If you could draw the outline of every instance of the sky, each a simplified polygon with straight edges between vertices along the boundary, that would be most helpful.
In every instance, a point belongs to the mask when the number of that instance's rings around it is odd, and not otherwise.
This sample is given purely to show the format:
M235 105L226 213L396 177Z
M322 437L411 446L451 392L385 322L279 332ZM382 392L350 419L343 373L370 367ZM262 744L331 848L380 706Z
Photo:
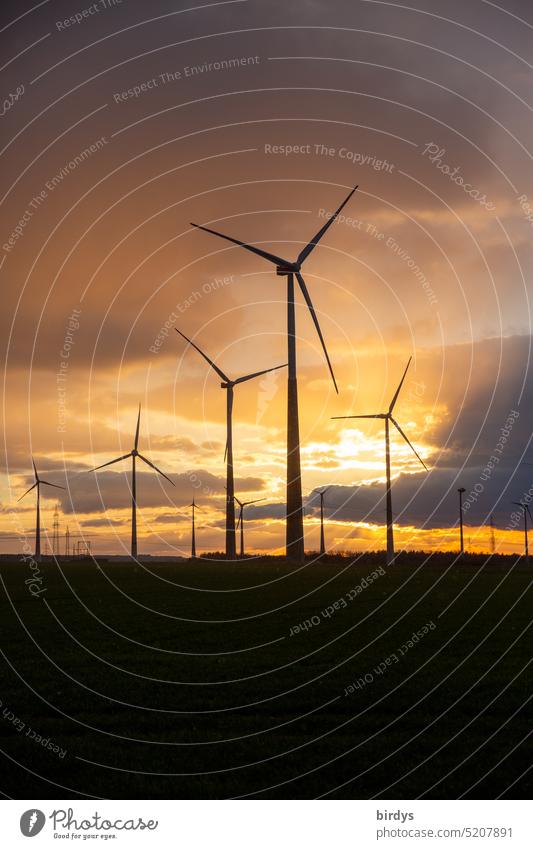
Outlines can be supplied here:
M396 409L398 421L429 468L427 473L397 433L392 436L393 505L398 547L429 550L458 548L458 487L465 487L465 536L471 550L489 550L491 515L498 551L520 551L524 538L512 503L533 495L531 320L533 193L532 10L526 0L400 3L377 0L187 2L44 2L33 6L25 1L2 3L4 106L1 266L2 292L3 388L0 511L1 551L17 551L34 530L35 494L17 500L32 483L31 456L47 479L67 489L43 491L43 528L50 534L57 506L61 535L68 525L72 539L89 540L95 553L125 553L129 546L129 462L91 474L90 469L131 450L138 406L142 405L140 450L174 480L174 488L146 467L138 474L139 549L149 554L180 554L189 550L191 498L198 502L198 547L202 551L222 550L224 542L224 487L225 395L215 374L172 328L192 338L232 377L286 363L286 284L264 260L190 226L204 224L292 259L357 183L359 188L305 264L305 274L340 388L335 394L309 313L299 294L296 312L302 468L307 549L318 548L318 490L326 485L327 546L340 552L384 547L384 438L382 421L335 421L332 417L386 411L408 360L413 357ZM281 553L284 542L286 379L282 370L236 388L234 418L236 493L241 499L262 501L246 509L246 543L250 551Z

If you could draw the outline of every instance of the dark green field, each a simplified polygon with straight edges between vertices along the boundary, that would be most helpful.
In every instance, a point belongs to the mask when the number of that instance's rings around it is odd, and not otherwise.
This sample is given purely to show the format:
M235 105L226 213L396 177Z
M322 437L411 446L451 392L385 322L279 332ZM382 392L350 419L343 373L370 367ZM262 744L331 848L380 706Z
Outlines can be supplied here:
M21 560L2 563L2 674L0 728L3 763L1 791L13 798L224 798L245 796L255 798L458 798L531 797L532 776L531 572L516 558L468 558L458 565L450 555L428 557L402 554L399 563L359 592L352 591L383 562L381 555L363 557L355 562L338 558L292 570L282 559L252 560L238 564L204 561L137 566L113 562L42 563L44 593L34 599L24 582L32 573ZM311 629L289 636L292 627L314 616ZM321 612L343 597L347 602L328 617ZM436 626L410 644L406 641L430 622ZM345 689L366 675L366 683L345 696Z

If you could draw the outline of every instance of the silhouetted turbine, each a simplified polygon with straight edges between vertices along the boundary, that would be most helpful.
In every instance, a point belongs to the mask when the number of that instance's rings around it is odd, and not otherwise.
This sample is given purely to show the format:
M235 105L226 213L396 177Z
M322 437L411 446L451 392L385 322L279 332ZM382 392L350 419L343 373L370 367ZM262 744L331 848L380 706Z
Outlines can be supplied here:
M528 513L533 522L533 519L528 503L518 502L511 502L516 506L521 507L523 511L524 523L524 554L525 558L526 566L529 566L529 559L528 536L528 523L527 519Z
M332 487L327 487L321 491L317 491L320 497L320 554L323 555L326 553L325 543L324 526L324 494Z
M294 299L294 277L295 275L318 334L336 392L338 391L332 367L314 307L301 272L302 265L344 207L358 187L356 186L331 217L299 254L295 262L288 261L276 255L204 226L190 223L195 227L222 238L255 254L275 265L277 275L287 277L287 316L288 362L287 429L287 480L286 529L286 555L300 564L304 561L303 503L302 496L296 360L295 312Z
M466 491L464 487L461 487L457 489L459 496L459 511L460 533L460 555L464 554L464 540L463 517L463 506L462 501L464 492Z
M191 558L196 558L196 548L195 525L195 512L198 507L195 503L194 496L192 503L188 506L192 508L192 526L191 549Z
M240 508L239 512L239 516L237 522L237 531L240 524L240 557L244 558L245 554L244 549L244 532L243 528L244 514L244 509L245 507L259 502L265 500L264 498L242 502L234 495L235 502L236 501Z
M34 489L37 488L36 513L35 549L35 561L41 561L41 540L40 517L40 486L44 485L65 490L65 487L54 484L39 478L35 463L32 456L32 463L34 472L35 480L34 484L17 500L20 501L30 492Z
M407 373L412 357L410 357L403 375L389 407L388 411L384 413L373 414L342 416L332 417L336 419L383 419L385 422L385 445L386 467L386 503L387 525L387 565L392 565L395 556L394 551L393 523L392 510L391 487L390 446L389 422L393 422L392 423L409 446L424 468L428 471L427 467L395 419L393 418L392 413Z
M175 327L176 332L184 338L206 361L222 379L221 387L227 391L227 431L225 455L226 465L226 559L236 560L235 523L234 486L233 451L232 420L234 388L237 385L286 366L285 364L246 375L235 380L231 380L195 343Z
M134 448L128 453L92 469L88 472L94 472L105 467L109 466L131 457L132 461L131 489L132 499L132 514L131 545L131 557L137 558L137 514L136 491L136 459L137 457L154 470L174 486L174 482L154 464L138 452L139 433L140 425L141 405L139 404L138 416L134 440Z

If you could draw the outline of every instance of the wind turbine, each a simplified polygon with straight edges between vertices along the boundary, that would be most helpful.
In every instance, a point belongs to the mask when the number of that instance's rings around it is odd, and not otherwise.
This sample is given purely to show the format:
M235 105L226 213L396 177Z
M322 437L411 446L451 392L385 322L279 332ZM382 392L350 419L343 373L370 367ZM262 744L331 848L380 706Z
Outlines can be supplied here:
M288 364L281 365L249 374L232 380L189 338L175 327L176 332L186 340L207 362L222 379L221 386L227 393L227 412L226 417L227 431L225 457L226 463L226 559L236 560L235 521L233 451L232 417L234 392L234 386L278 369L283 368Z
M386 469L386 503L387 525L387 565L392 565L394 561L394 545L391 488L390 440L390 423L392 423L409 446L424 468L428 471L427 467L397 422L392 415L397 400L407 373L412 357L410 357L400 382L393 397L387 412L383 413L359 415L341 416L332 417L338 419L383 419L385 422L385 447Z
M137 457L154 470L174 486L173 481L149 460L139 453L138 449L141 409L140 403L139 408L133 449L128 453L92 469L88 472L94 472L105 467L109 466L131 457L132 461L131 487L132 501L132 518L131 541L131 554L132 558L137 558L137 510L136 487L136 459Z
M199 509L195 502L194 496L192 503L188 506L192 508L192 526L191 549L191 559L196 558L196 548L195 525L195 510Z
M459 495L459 511L460 533L460 554L463 555L464 553L464 540L463 517L463 495L466 490L464 487L460 487L457 491Z
M34 557L37 562L41 562L41 539L40 516L40 486L45 485L64 490L65 487L54 484L44 480L39 477L33 457L32 458L32 463L34 471L35 483L17 500L20 501L31 491L36 488L37 490L36 513L35 549L35 553Z
M265 500L264 498L242 502L234 495L235 502L236 501L240 508L239 513L237 524L237 530L240 524L240 557L244 558L245 555L244 550L244 532L243 528L244 514L244 509L245 507L259 502Z
M525 541L524 546L524 550L525 560L526 566L529 566L529 560L528 537L528 523L527 519L528 513L530 518L533 522L533 518L529 506L529 504L521 502L511 502L516 506L521 507L523 511L524 521L524 537Z
M324 526L324 496L327 491L332 487L330 485L321 491L317 491L320 497L320 555L325 555L326 551L325 547Z
M336 381L315 310L305 282L301 273L301 266L324 235L358 187L356 186L310 242L303 248L295 261L288 261L276 255L204 226L190 223L195 227L222 238L255 254L275 265L277 276L287 277L287 327L288 361L287 428L287 483L286 516L286 556L301 564L304 560L303 504L302 497L297 383L294 284L295 276L314 323L327 363L336 392L338 393Z

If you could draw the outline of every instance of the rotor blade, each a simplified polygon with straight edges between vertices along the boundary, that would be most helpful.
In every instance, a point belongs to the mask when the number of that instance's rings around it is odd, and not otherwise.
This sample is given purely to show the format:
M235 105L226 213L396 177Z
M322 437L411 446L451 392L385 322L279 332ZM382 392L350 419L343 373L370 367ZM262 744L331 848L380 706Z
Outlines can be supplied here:
M266 500L266 498L262 498L254 500L244 502L243 506L246 506L258 503L262 501Z
M350 199L358 187L356 185L332 216L328 220L315 236L300 253L297 260L298 264L302 264L307 257L318 243L320 240L337 217L346 204Z
M187 337L179 330L175 328L176 332L180 335L193 347L197 350L200 354L211 366L215 371L224 381L229 383L231 382L229 378L222 371L194 342Z
M404 372L401 380L391 402L389 409L389 413L392 413L394 407L399 394L403 384L406 374L412 359L412 357L410 357Z
M32 463L34 471L35 479L37 483L39 480L39 479L35 463L33 457L32 458Z
M399 425L394 418L390 417L390 419L404 439L410 447L420 462L427 471L429 470L424 462L411 443Z
M525 505L526 508L531 520L533 521L533 517L530 510L529 505Z
M138 454L139 458L149 466L151 467L162 476L169 482L174 486L175 486L174 482L154 464L142 455Z
M276 265L286 266L291 264L282 258L236 239L204 226L195 224L194 222L190 222L192 226L217 236L244 248L249 251L258 255Z
M333 419L371 419L384 418L383 414L366 414L362 415L358 415L340 416L330 417Z
M519 502L512 502L513 505L518 506L523 508L526 506L523 503Z
M299 272L296 272L296 276L300 286L301 290L310 312L322 345L323 351L326 359L336 392L338 395L338 389L331 363L328 354L325 343L313 305L303 277Z
M234 495L234 499L241 508L243 507L243 503Z
M17 500L19 501L21 500L30 492L36 487L38 486L38 482L36 482Z
M111 465L119 462L131 456L131 452L129 452L129 453L92 469L88 470L88 472L94 472L100 469Z
M411 364L412 357L409 357L409 360L406 366L403 374L397 389L390 404L389 413L392 413L393 410L399 395L405 379L405 375L407 374L407 370Z
M66 487L54 484L47 481L41 479L39 482L42 484L49 486L50 486L64 490L66 489Z
M140 422L141 409L141 405L139 403L139 407L137 423L135 435L134 448L137 449L138 447L139 436Z
M267 373L286 367L288 364L286 363L281 365L267 369L254 373L241 377L234 381L235 384L242 383Z

